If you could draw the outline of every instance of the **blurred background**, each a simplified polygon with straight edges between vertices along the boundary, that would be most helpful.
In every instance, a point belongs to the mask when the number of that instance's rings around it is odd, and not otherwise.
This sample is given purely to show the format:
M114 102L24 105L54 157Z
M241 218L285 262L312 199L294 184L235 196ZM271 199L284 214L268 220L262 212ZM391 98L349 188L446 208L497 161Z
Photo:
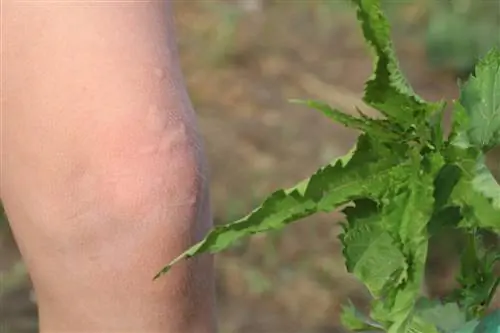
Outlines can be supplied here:
M348 0L231 0L192 0L174 2L182 63L192 100L196 108L211 167L212 198L216 223L225 223L244 215L271 191L295 183L332 159L346 152L354 142L356 134L325 120L319 113L287 103L289 98L317 98L348 112L362 105L360 98L364 82L371 73L371 63L357 24L354 11ZM345 332L340 328L339 317L340 306L349 299L361 307L366 306L368 297L361 285L346 272L337 239L339 213L318 215L291 226L284 231L252 238L236 245L233 249L217 256L220 332L251 333L324 333ZM393 26L393 36L403 70L419 94L431 100L457 98L457 79L469 76L478 57L494 45L500 46L500 0L385 0L384 8ZM36 306L30 298L30 283L4 218L0 223L0 333L36 333ZM433 240L427 284L429 295L439 296L452 288L458 240L450 235L447 239Z

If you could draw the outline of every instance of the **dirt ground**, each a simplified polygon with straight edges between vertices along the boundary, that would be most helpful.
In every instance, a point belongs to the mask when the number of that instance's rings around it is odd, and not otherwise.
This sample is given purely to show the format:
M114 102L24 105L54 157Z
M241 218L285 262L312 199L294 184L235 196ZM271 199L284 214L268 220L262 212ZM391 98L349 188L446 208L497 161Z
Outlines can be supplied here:
M341 6L326 21L313 6L288 3L265 7L262 12L244 12L236 25L227 24L230 14L221 15L215 2L188 1L176 3L176 15L183 66L191 95L197 111L211 166L212 197L216 221L222 223L238 217L252 208L265 195L276 188L290 185L306 176L321 165L347 151L357 135L325 120L322 115L302 107L290 105L287 100L291 98L315 98L324 100L346 111L354 111L354 106L361 106L359 98L366 78L370 75L371 64L354 19L354 12ZM254 333L328 333L340 332L338 317L341 304L349 298L358 304L366 304L366 294L352 277L345 273L337 239L338 214L324 214L295 224L284 232L255 237L218 256L220 321L221 332ZM423 45L410 36L404 26L397 26L396 43L403 68L418 93L429 99L454 98L457 93L455 76L451 72L435 71L427 67ZM8 290L0 279L0 333L21 333L36 332L36 307L29 301L29 284L27 280ZM15 245L5 236L0 244L0 270L10 268L18 258ZM432 293L439 294L449 281L446 277L447 267L437 259L430 285ZM406 7L399 12L411 19L413 8ZM232 37L232 26L237 30Z

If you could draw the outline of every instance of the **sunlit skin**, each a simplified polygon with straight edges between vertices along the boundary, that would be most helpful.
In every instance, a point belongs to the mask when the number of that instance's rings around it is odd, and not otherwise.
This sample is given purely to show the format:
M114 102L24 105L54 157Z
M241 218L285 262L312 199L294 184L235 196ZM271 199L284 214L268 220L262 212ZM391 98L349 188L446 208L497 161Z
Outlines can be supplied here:
M215 333L213 264L211 256L203 256L178 265L168 274L155 281L153 277L163 266L205 234L212 225L204 154L196 126L195 116L185 88L176 51L171 8L168 1L116 2L73 1L61 2L4 0L2 11L2 168L0 193L17 242L30 271L39 307L41 333L70 332Z

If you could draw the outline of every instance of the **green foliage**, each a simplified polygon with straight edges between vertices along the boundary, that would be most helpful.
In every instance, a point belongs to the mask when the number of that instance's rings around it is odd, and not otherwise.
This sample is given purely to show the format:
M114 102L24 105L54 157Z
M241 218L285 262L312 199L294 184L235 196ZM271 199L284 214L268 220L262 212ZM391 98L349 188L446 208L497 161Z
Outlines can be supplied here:
M459 127L455 130L464 134L463 140L466 145L471 146L479 146L488 150L500 144L500 64L499 51L493 50L486 55L476 66L476 75L471 77L461 88L460 103L456 106L459 108L458 112L466 114L460 114L461 121L455 125Z
M232 56L235 50L235 46L237 35L237 29L245 13L237 5L215 2L202 2L203 6L205 6L209 13L214 14L217 19L217 23L213 28L214 36L205 36L205 42L207 39L210 43L202 43L202 45L207 44L205 47L205 54L212 65L221 65L226 60Z
M308 100L300 102L321 112L334 121L362 132L355 147L349 154L330 163L292 188L277 191L268 197L260 207L236 222L216 227L201 241L183 253L157 274L156 278L167 272L175 263L199 254L223 251L240 239L258 233L277 230L318 212L331 212L343 206L345 220L340 238L347 270L365 285L373 297L370 314L362 314L351 305L344 308L342 323L352 331L383 331L391 333L455 333L460 330L494 324L481 322L500 280L493 272L493 266L500 258L500 249L486 247L480 235L484 230L500 234L500 187L485 164L485 153L500 143L500 51L490 51L477 66L476 75L463 85L460 99L456 102L452 133L444 137L442 126L444 103L430 103L415 94L401 72L393 50L388 23L380 7L380 0L353 0L365 39L373 51L375 66L373 75L366 84L364 101L381 112L384 119L372 119L361 113L355 118L320 102ZM425 299L420 294L425 272L429 238L451 227L460 230L468 240L462 254L461 269L457 280L461 286L442 302ZM468 332L495 332L495 329Z
M421 318L427 322L433 324L440 331L449 332L453 332L462 327L468 322L465 315L456 303L448 303L444 304L438 301L433 301L425 299L421 299L417 304L417 310Z
M500 7L497 0L430 0L428 7L428 22L425 33L425 40L429 60L432 65L452 69L460 73L471 73L478 59L486 54L491 47L500 46Z
M367 43L371 46L374 53L375 68L374 75L366 84L364 100L370 105L377 109L396 124L410 125L412 121L421 121L435 111L439 106L425 102L418 96L414 92L401 72L397 61L395 57L393 46L390 37L390 30L389 23L383 14L380 7L379 1L374 2L361 0L352 0L357 6L357 15L362 27L363 34Z

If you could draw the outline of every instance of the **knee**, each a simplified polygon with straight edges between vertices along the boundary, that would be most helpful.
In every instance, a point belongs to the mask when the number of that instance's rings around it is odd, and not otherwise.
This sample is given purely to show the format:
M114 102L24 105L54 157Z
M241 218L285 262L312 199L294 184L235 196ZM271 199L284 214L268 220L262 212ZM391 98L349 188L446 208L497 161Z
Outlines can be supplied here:
M48 241L57 240L69 244L81 242L86 233L94 242L105 242L116 233L116 229L136 229L145 221L157 221L148 223L177 225L178 230L192 231L198 228L197 216L207 197L207 185L205 163L199 139L183 125L174 130L155 136L138 135L132 138L128 135L112 133L102 137L101 145L87 149L81 150L65 163L61 163L57 171L41 172L37 175L44 179L40 182L49 186L27 187L23 191L18 188L12 193L6 192L6 207L13 219L17 229L22 229L30 223L36 223L36 228L41 231L38 237L45 235Z

